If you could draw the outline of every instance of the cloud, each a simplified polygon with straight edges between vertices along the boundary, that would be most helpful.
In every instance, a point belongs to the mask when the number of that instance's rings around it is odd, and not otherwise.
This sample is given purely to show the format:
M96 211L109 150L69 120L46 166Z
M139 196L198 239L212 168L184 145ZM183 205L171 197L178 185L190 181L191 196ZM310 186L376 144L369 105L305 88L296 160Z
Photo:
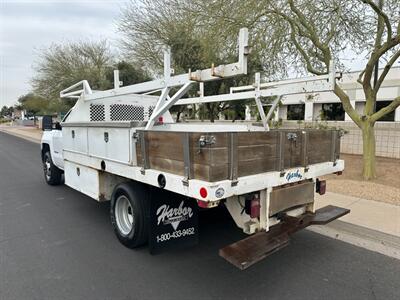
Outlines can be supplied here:
M0 7L0 106L14 104L20 95L29 92L30 88L29 82L32 75L32 66L36 58L37 51L48 46L53 43L88 39L93 40L106 39L115 44L118 37L116 32L115 19L119 16L121 6L125 4L127 0L103 1L74 1L22 1L16 0L12 1L2 0Z

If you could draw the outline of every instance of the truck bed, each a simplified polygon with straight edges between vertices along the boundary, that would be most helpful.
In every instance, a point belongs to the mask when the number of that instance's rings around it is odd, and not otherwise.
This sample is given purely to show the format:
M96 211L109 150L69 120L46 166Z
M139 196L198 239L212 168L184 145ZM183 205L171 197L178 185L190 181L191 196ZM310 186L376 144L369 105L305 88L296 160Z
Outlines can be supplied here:
M285 169L303 167L307 170L308 165L331 161L335 162L339 157L340 149L340 134L338 130L301 129L279 129L268 131L221 131L211 132L206 130L202 131L169 131L155 129L150 131L137 130L136 156L138 165L144 170L148 168L183 176L186 180L197 179L211 182L215 182L228 179L234 181L239 177L280 170L283 174Z

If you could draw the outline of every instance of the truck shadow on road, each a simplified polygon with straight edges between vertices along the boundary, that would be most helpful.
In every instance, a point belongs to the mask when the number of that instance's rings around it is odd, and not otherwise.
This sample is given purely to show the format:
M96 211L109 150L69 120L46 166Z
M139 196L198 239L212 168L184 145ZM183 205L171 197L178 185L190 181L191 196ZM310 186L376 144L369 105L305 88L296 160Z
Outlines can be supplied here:
M189 260L193 262L197 259L193 257L200 257L199 264L210 272L214 269L223 267L228 270L238 272L238 270L223 259L219 257L218 252L220 248L247 237L248 235L244 234L241 229L236 226L225 207L222 205L216 208L199 211L199 242L197 245L178 249L169 249L159 254L153 255L149 254L147 245L141 247L137 249L127 249L134 256L139 254L159 262L161 260L172 260L176 262ZM291 245L277 253L273 254L269 259L274 260L278 257L284 260L293 255L298 250L297 257L301 256L305 260L315 258L315 250L320 256L328 255L330 251L329 247L318 247L318 239L331 240L310 232L303 233L301 232L294 235L291 241ZM96 217L94 222L101 222L103 226L108 226L107 234L113 235L109 219L110 202L96 203L89 198L85 200L93 203L91 205L97 206L98 214L101 215L101 219ZM261 266L274 268L274 262L270 267L267 259L259 263ZM246 271L251 273L260 268L256 265ZM119 245L117 239L114 239L114 243ZM92 208L88 214L93 214ZM311 251L307 251L311 248L315 248ZM299 252L299 247L302 248Z

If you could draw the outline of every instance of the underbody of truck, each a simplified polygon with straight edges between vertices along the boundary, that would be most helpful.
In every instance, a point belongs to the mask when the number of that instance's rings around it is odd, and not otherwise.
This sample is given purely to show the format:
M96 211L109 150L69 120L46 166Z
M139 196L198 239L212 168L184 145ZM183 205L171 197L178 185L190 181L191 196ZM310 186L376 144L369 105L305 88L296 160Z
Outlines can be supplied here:
M42 156L46 181L50 184L59 184L64 174L66 184L98 201L111 200L111 219L116 235L123 244L133 248L148 242L152 252L178 245L189 245L197 242L198 229L197 220L199 208L208 209L222 205L226 207L238 227L251 236L245 239L221 249L219 254L242 270L288 244L290 234L309 225L327 223L350 212L346 209L330 206L315 210L314 193L324 194L326 186L318 177L335 173L340 174L344 168L344 161L339 159L341 131L335 130L295 129L270 129L268 125L280 96L299 93L313 93L332 90L337 76L332 67L331 74L273 83L261 83L259 74L252 86L233 88L228 95L203 96L204 83L247 73L247 30L242 29L239 36L239 62L171 77L169 51L166 51L164 78L121 88L116 71L114 90L93 92L87 82L83 81L61 92L61 97L75 97L77 101L58 129L45 130L42 141ZM175 123L169 111L173 105L196 105L209 102L242 100L254 98L263 124L231 123L212 124L200 122L186 123ZM200 84L199 98L183 98L189 89L196 83ZM271 103L269 113L265 115L261 99L277 95ZM174 95L169 95L173 87L181 87Z

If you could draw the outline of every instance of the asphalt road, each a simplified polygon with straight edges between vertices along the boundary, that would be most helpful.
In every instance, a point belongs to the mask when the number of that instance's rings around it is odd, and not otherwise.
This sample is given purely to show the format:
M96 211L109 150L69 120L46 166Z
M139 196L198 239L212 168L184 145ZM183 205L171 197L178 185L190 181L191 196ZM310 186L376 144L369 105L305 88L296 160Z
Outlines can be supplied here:
M45 184L42 173L38 145L0 132L0 299L211 299L400 299L400 261L304 230L294 235L289 246L245 271L238 270L218 256L218 249L241 238L242 234L228 217L219 210L217 215L213 210L200 215L200 244L195 247L151 256L146 247L136 250L127 249L118 242L112 230L108 215L109 203L100 204L66 186L51 187Z

